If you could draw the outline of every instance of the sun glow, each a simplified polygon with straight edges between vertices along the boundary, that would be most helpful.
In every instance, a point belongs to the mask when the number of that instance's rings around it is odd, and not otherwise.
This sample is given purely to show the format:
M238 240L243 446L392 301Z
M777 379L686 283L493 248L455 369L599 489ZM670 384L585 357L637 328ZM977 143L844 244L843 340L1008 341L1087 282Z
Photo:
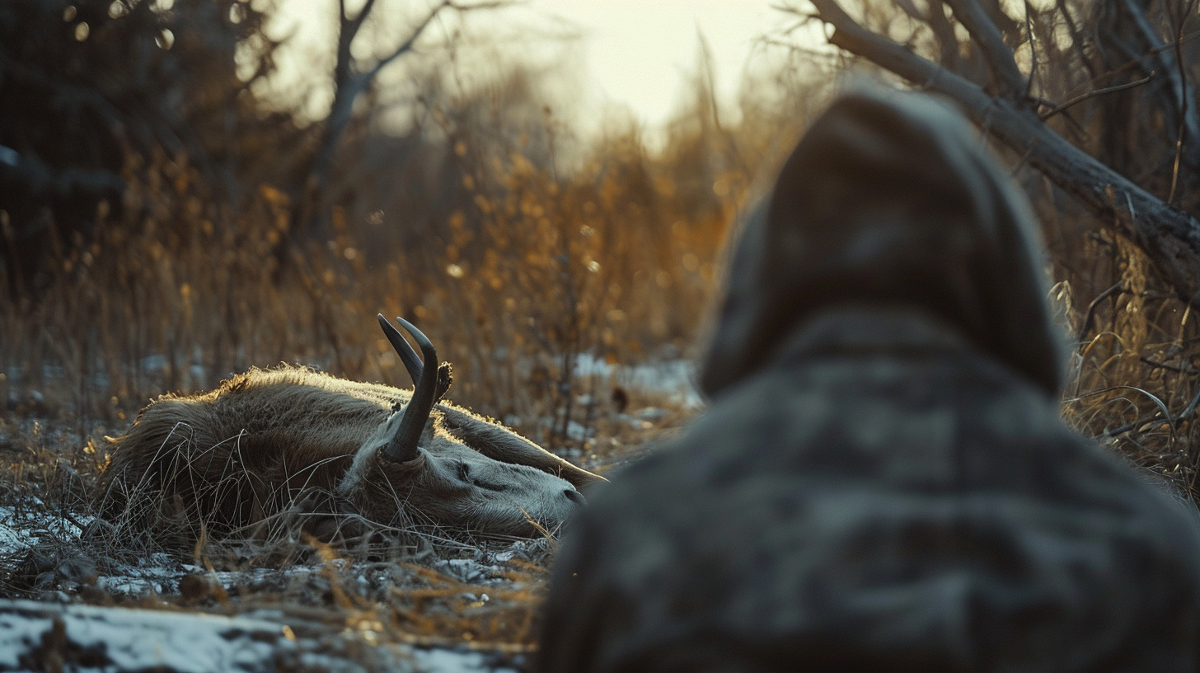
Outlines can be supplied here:
M761 38L778 29L786 17L763 0L534 0L467 19L474 32L496 36L499 51L540 64L559 64L565 88L558 105L572 106L581 131L596 130L609 115L626 116L649 130L662 126L689 90L689 80L696 76L702 45L706 43L712 58L713 81L721 104L737 117L736 99L745 74L779 61L780 54L765 46ZM276 86L280 92L295 92L297 83L312 82L311 70L331 68L337 9L333 0L286 0L280 3L272 29L274 35L291 37L280 58L282 84ZM323 116L333 92L317 90L310 93L306 108L314 119ZM404 30L399 25L393 30L377 27L367 39L383 42ZM381 1L374 11L380 16L396 16ZM355 53L370 53L375 46L356 44Z

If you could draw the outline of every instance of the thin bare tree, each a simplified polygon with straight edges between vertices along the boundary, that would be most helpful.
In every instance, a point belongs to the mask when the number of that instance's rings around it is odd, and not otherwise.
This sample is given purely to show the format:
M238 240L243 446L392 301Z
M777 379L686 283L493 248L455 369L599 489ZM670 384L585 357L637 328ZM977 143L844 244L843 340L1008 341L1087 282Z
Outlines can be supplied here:
M329 192L330 177L339 144L352 119L355 100L370 88L383 69L415 50L418 41L442 15L448 12L463 13L476 10L500 8L511 3L507 0L492 0L465 3L452 0L441 0L427 9L409 29L397 46L371 63L353 56L351 46L376 7L376 0L366 0L357 13L352 16L345 0L338 0L339 22L335 64L333 72L334 98L320 134L320 138L304 183L300 210L301 224L306 234L319 235L326 229L332 204Z

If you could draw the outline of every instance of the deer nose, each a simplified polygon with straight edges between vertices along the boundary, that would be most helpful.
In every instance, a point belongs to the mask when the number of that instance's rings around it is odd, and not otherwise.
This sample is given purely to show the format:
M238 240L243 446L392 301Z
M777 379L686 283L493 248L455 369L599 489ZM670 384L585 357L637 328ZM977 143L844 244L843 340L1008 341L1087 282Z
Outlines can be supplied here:
M577 505L586 505L586 501L583 495L576 490L572 489L565 489L564 494L567 498Z

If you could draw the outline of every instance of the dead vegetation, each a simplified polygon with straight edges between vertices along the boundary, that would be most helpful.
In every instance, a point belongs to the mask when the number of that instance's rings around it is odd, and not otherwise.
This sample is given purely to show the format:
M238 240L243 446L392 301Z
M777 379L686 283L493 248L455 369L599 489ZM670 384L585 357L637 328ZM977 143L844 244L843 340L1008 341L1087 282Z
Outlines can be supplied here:
M1200 148L1195 85L1200 59L1194 40L1200 33L1194 0L1095 2L1069 0L1020 6L988 0L931 0L925 3L815 0L783 7L794 17L793 31L807 24L817 24L843 67L869 67L880 76L952 99L980 128L984 138L1005 157L1038 210L1051 256L1056 301L1074 353L1062 412L1070 424L1148 470L1167 478L1184 499L1195 501L1198 459L1195 413L1200 393L1196 373L1198 335L1195 320L1198 236L1194 183Z
M432 529L376 530L334 547L303 534L298 520L241 538L201 539L181 550L191 534L190 522L181 522L175 535L161 526L151 529L127 518L99 519L98 480L106 461L102 445L69 431L49 431L38 420L0 424L3 450L3 490L0 494L0 592L4 597L87 603L91 605L249 616L278 625L306 651L355 662L375 671L392 664L371 665L383 646L482 653L485 666L521 666L534 648L539 607L556 541L548 535L534 540L475 539L439 534ZM641 447L682 421L688 411L646 405L655 414L627 415L602 424L606 457L635 455L625 447ZM641 394L638 404L651 401Z
M125 153L121 201L97 200L91 232L48 216L49 249L31 284L0 273L0 533L0 550L0 594L231 614L273 609L295 631L353 634L354 648L389 642L466 646L515 662L533 647L538 604L553 540L530 547L453 541L427 532L333 548L304 539L292 525L237 543L206 538L180 555L170 537L95 519L97 480L110 461L103 436L120 434L148 399L164 392L204 390L253 365L300 362L355 380L401 384L404 370L374 326L374 313L411 316L456 366L454 400L505 423L586 468L603 472L637 458L657 436L683 424L695 408L651 382L658 366L692 357L705 310L719 277L721 243L742 205L752 178L794 140L808 115L826 100L832 75L795 67L771 86L781 97L747 96L739 123L714 124L711 92L701 78L659 150L649 150L638 128L626 128L589 142L577 139L545 103L528 73L448 94L440 74L423 80L418 124L397 138L363 118L349 125L327 189L332 206L328 238L297 236L295 208L281 172L241 184L238 199L221 198L207 181L207 166L183 149ZM1098 221L1075 206L1022 160L1006 156L1038 209L1052 256L1053 297L1075 348L1062 414L1073 426L1168 482L1186 501L1198 498L1200 466L1200 318L1162 282L1122 221ZM0 223L10 240L16 225L0 203ZM1169 170L1142 181L1164 193ZM297 130L288 140L306 148L316 141ZM1130 134L1123 152L1136 155L1141 135ZM124 591L113 578L137 578L136 590ZM1048 73L1061 65L1042 59L1037 66ZM1108 134L1106 152L1120 150Z

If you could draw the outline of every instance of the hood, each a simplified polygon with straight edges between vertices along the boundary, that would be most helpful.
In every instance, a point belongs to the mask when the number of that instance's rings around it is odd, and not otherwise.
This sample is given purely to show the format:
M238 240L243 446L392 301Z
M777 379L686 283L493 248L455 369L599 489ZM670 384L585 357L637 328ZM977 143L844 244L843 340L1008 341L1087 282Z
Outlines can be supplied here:
M928 95L862 90L841 97L813 124L785 164L770 194L753 209L737 236L726 277L726 294L719 306L699 380L701 391L712 398L771 362L794 333L815 315L843 309L915 310L933 316L1055 397L1060 390L1064 356L1063 342L1050 316L1043 262L1045 255L1028 202L984 146L977 131L958 113Z

